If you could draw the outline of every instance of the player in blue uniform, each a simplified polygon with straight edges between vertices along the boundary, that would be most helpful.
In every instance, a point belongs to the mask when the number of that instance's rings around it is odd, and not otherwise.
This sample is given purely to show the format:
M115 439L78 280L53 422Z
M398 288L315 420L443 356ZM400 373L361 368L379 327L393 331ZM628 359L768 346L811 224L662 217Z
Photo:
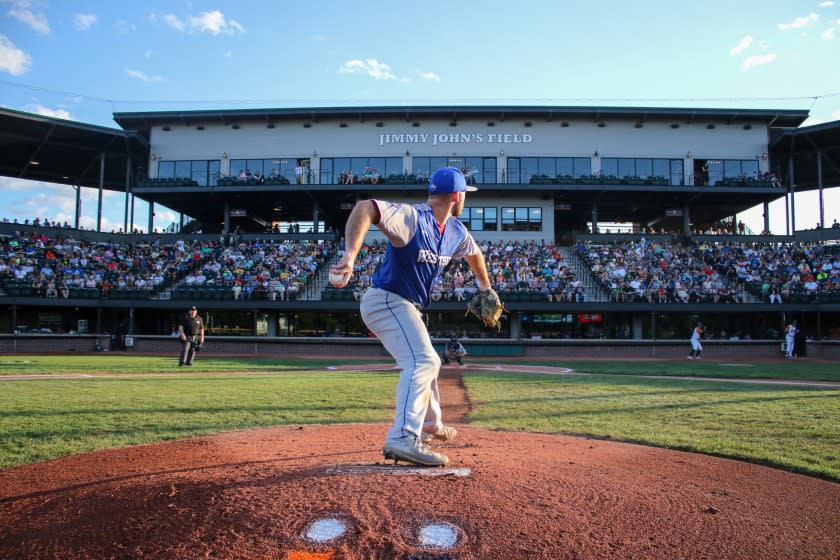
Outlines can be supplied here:
M428 202L414 205L376 200L359 201L349 216L345 233L345 252L340 261L330 269L331 277L341 276L341 281L330 280L336 288L346 286L352 274L354 262L370 226L375 223L388 240L386 255L360 305L362 319L396 361L401 370L397 391L395 420L388 433L383 450L386 459L402 460L423 466L443 466L449 461L445 455L431 450L427 444L434 439L446 441L455 438L456 430L443 424L437 380L441 364L421 315L421 309L428 307L433 286L444 268L452 258L465 258L476 277L479 289L484 290L491 287L483 254L466 227L457 219L464 207L465 193L477 189L467 185L463 175L457 168L445 167L436 171L430 178Z

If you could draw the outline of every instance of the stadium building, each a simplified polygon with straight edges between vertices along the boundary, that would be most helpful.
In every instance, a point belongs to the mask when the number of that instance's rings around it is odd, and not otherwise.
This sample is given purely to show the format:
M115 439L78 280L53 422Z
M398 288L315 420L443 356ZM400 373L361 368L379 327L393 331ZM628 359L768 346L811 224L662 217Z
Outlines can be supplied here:
M784 110L514 106L434 107L397 106L115 113L118 130L0 109L0 174L66 184L77 193L77 220L71 229L4 223L0 230L9 240L21 231L112 246L116 251L127 246L173 246L178 240L229 247L298 242L321 243L328 253L293 298L272 299L260 290L236 300L229 283L187 284L184 270L153 288L73 291L65 297L44 297L7 277L2 300L9 312L0 319L0 331L11 332L20 326L68 332L84 321L89 331L143 335L165 335L186 303L200 305L211 334L280 337L333 333L366 336L352 291L330 289L323 272L337 253L346 218L356 202L368 198L417 202L425 200L429 173L444 165L459 167L480 190L469 195L462 219L477 240L508 255L508 245L557 246L549 262L563 261L562 274L576 277L585 295L550 299L532 285L507 283L508 318L501 333L486 333L463 317L464 303L457 297L436 300L428 315L430 331L443 334L456 327L474 337L533 338L686 338L691 323L700 318L715 332L760 339L777 335L786 320L796 316L812 338L840 337L840 292L792 293L780 303L768 303L767 294L750 289L735 303L716 303L709 297L686 300L620 296L598 277L598 251L607 257L656 248L669 256L679 246L683 260L697 260L729 244L808 252L814 246L830 262L840 235L839 229L798 230L794 219L795 193L840 185L840 123L800 128L808 111ZM100 188L98 224L104 189L125 193L124 226L120 232L78 231L79 186ZM785 197L787 235L769 236L769 202ZM750 232L734 216L755 205L764 205L764 232ZM137 199L150 206L147 232L131 232ZM157 223L154 212L161 206L180 214L176 223ZM367 238L372 244L383 239L374 229ZM724 277L734 292L739 279ZM821 224L827 225L821 201ZM523 257L514 246L514 259Z

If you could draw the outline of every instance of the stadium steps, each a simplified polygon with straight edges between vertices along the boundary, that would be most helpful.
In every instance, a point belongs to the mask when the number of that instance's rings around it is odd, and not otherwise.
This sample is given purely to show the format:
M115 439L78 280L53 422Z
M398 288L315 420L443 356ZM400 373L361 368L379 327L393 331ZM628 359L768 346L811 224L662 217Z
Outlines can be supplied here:
M597 284L585 262L577 255L573 247L560 246L559 248L569 266L576 276L582 282L587 294L587 302L607 302L609 299L609 295L602 287Z
M308 289L302 294L298 296L297 300L320 301L323 299L323 292L325 288L329 286L329 270L331 266L339 261L340 257L340 252L334 251L329 261L322 266L312 284L310 289Z

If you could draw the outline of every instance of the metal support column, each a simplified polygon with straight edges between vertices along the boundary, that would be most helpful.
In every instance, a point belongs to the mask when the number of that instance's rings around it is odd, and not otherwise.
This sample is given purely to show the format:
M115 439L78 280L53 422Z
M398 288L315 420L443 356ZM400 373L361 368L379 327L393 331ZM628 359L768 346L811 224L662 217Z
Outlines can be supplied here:
M789 187L790 199L790 223L791 235L795 235L796 231L795 204L794 170L794 163L791 155L788 162Z
M103 202L104 176L105 162L105 154L103 151L100 155L100 173L99 184L98 201L97 220L97 224L96 231L100 232L101 230L102 210Z
M154 221L155 209L154 211L155 206L154 202L150 200L149 205L148 228L147 233L151 234L153 231Z
M125 193L124 216L124 227L123 229L124 233L129 233L128 227L129 207L130 188L131 170L132 162L131 157L128 157L126 161Z
M688 206L683 208L683 233L686 237L691 235L690 226L690 211Z
M318 233L319 211L319 205L317 201L313 205L313 220L312 233Z
M592 223L592 233L597 235L598 231L598 209L597 204L593 204L592 209L592 215L591 219Z
M823 181L822 156L822 149L817 147L817 172L819 196L819 223L822 228L826 228L826 224L824 220L824 201L823 190L824 186Z
M769 233L770 231L769 205L768 202L763 202L763 220L764 224L762 233L766 232Z
M135 201L136 197L132 192L131 196L131 200L130 219L129 229L127 233L133 232L134 226L134 219Z
M229 203L225 203L224 207L223 218L223 235L227 236L230 231L230 210Z
M74 186L76 191L75 212L75 229L79 229L80 225L81 211L81 186L79 185Z

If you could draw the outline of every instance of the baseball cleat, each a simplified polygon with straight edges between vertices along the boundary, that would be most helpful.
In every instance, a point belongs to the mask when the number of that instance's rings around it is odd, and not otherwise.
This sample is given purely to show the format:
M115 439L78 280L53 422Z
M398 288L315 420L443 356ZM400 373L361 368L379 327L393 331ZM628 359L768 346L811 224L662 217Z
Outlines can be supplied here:
M428 432L424 431L421 436L421 441L424 443L428 443L435 439L444 442L453 440L457 436L457 431L453 426L444 426L436 432Z
M433 451L418 438L413 436L408 436L395 440L387 440L383 448L383 455L386 460L394 460L395 464L400 460L421 466L445 466L448 462L448 456Z

